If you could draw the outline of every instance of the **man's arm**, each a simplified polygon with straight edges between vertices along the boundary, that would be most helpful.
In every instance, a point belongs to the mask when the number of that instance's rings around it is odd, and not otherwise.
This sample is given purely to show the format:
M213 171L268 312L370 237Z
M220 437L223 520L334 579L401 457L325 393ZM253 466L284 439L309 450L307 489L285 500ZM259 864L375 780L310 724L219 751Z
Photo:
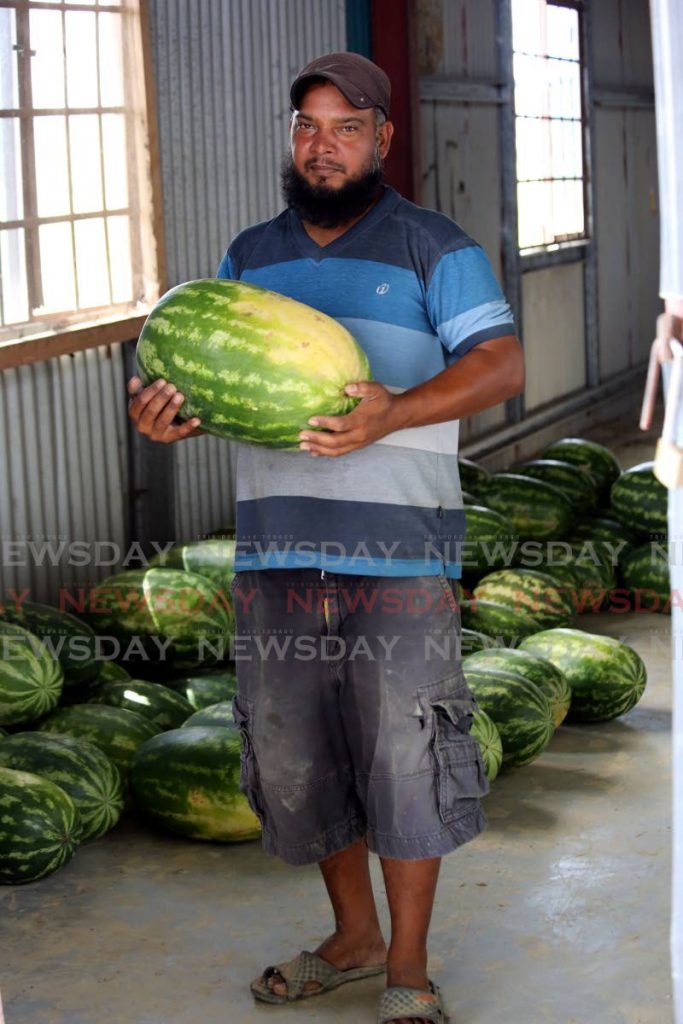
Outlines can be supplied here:
M376 381L348 385L345 393L361 397L360 403L348 415L336 417L315 417L308 422L317 429L301 431L300 447L314 455L338 456L368 445L397 430L459 419L495 405L521 392L524 385L523 352L518 340L512 334L479 343L459 361L429 380L396 396Z

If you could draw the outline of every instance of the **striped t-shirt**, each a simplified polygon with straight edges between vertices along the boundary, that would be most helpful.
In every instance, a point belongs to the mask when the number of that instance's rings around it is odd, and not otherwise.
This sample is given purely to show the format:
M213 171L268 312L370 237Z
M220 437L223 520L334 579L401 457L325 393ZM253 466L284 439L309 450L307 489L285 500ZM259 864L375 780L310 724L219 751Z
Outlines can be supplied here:
M483 250L447 216L418 207L388 187L377 204L345 233L323 248L308 236L298 216L290 208L272 220L250 227L237 236L221 261L217 276L252 282L311 305L341 322L355 337L368 356L374 379L398 394L433 377L485 340L515 333L511 313ZM282 451L247 445L237 447L237 570L272 568L318 568L335 572L389 576L444 574L454 579L460 577L459 550L465 529L457 460L458 421L397 431L364 448L337 458L312 457L305 451Z

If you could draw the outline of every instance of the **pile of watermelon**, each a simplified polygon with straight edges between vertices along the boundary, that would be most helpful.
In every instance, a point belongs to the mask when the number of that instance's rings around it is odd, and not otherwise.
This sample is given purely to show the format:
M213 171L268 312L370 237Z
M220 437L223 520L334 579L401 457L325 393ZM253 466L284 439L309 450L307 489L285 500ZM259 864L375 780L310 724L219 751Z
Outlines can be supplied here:
M29 602L0 605L0 883L13 884L38 880L70 861L80 845L104 837L126 808L134 808L155 827L191 838L233 842L256 838L262 826L239 787L242 733L233 720L232 701L237 683L230 658L234 619L230 596L235 541L224 533L206 540L175 546L143 569L118 573L94 587L78 614ZM612 452L593 442L568 437L550 446L541 456L494 474L465 459L459 460L467 520L461 592L463 672L475 700L472 727L489 781L502 770L523 767L541 755L563 722L601 722L625 714L639 702L646 684L645 665L627 644L579 628L589 612L627 607L666 612L672 607L666 552L666 494L647 463L622 472Z
M533 761L546 749L561 721L594 722L613 719L632 709L645 691L646 675L642 660L629 645L584 629L588 612L636 610L670 612L672 600L667 555L667 497L649 462L622 471L614 455L604 446L580 438L564 438L549 446L537 459L522 462L503 472L490 473L481 466L462 457L459 461L467 525L462 554L463 670L477 703L498 729L502 745L501 767L520 767Z
M0 606L0 884L19 884L43 878L68 862L81 844L101 838L116 824L125 808L134 808L159 827L194 838L236 842L260 836L260 823L239 788L241 735L232 718L232 700L237 686L234 668L228 660L235 625L229 593L234 561L234 541L223 538L179 546L158 557L147 569L118 573L94 588L81 615L28 601ZM118 662L110 657L112 648L121 656Z

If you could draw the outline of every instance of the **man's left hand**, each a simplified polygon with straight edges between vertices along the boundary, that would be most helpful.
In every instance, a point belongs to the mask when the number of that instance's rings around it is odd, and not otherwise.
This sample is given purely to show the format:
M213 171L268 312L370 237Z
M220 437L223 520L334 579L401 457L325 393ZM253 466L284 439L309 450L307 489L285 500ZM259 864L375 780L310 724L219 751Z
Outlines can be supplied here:
M398 398L379 382L360 382L346 386L345 393L361 399L357 406L348 414L341 416L317 416L309 420L310 426L317 429L306 429L299 434L300 448L314 456L323 455L336 457L366 446L400 428L396 415Z

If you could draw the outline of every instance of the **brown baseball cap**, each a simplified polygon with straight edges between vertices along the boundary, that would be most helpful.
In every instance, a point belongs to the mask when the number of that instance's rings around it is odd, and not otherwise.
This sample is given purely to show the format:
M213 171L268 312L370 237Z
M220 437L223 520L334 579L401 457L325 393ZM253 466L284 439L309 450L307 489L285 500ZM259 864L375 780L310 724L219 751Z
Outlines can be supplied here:
M337 87L351 104L358 108L378 107L389 117L391 85L388 77L384 71L371 61L360 54L349 52L334 52L316 58L303 68L291 85L290 98L294 109L298 109L306 88L312 79L323 78L328 80Z

